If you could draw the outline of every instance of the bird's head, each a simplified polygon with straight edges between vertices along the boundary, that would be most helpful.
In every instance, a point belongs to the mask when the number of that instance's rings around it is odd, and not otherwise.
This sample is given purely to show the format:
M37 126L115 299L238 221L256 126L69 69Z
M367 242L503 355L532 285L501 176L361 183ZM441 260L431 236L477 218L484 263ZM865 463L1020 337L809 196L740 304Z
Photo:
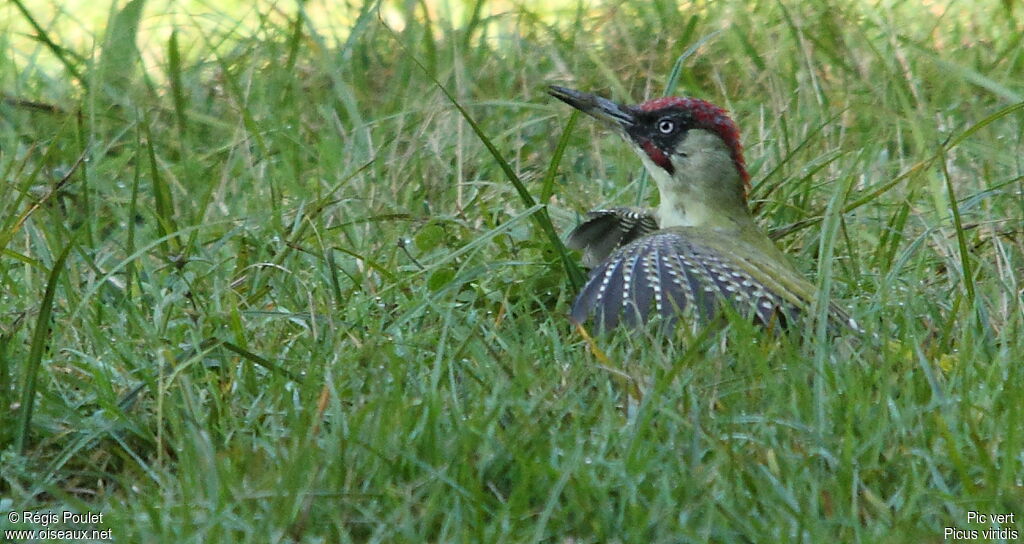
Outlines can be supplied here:
M632 106L620 104L595 95L557 86L550 86L549 94L615 129L635 150L658 185L661 196L659 219L662 228L673 226L698 226L731 228L740 223L745 227L749 217L746 200L749 183L737 126L722 108L700 99L684 97L660 98Z

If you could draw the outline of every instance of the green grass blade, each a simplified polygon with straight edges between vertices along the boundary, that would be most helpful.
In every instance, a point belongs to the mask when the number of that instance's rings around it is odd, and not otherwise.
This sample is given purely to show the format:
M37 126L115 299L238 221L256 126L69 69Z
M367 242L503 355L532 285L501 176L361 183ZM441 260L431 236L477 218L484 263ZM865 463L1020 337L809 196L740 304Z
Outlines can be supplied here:
M943 58L933 53L926 47L911 40L903 38L902 42L913 46L919 50L921 54L932 59L944 73L958 76L963 80L989 92L1006 101L1017 102L1024 100L1024 95L970 67Z
M303 382L303 377L273 362L246 349L231 342L225 341L220 341L221 345L226 349L257 365L287 377L292 381Z
M542 181L540 203L547 203L553 194L554 180L557 174L558 167L561 162L574 126L578 118L578 112L574 110L568 121L556 146L555 151L549 163L548 168Z
M40 306L30 346L30 351L23 370L24 382L21 393L21 412L19 430L16 436L15 449L20 453L24 453L29 436L34 404L36 397L38 373L47 342L51 332L51 318L53 310L53 302L57 284L60 274L63 270L66 259L75 243L69 242L59 255L49 273L47 283Z
M845 205L842 213L846 214L875 201L883 195L912 178L917 174L928 168L948 152L962 143L978 131L994 122L1020 110L1024 110L1024 101L1006 107L984 118L950 140L932 155L918 162L891 180L868 191L857 199ZM823 217L818 215L780 229L771 236L776 239L804 229L819 223Z
M173 200L169 186L162 176L156 157L149 119L144 117L143 124L143 129L145 133L145 148L150 174L158 231L161 238L168 237L163 247L167 255L176 255L179 251L181 246L177 233L178 229L175 222Z
M186 135L187 120L186 115L186 104L184 92L182 85L182 69L180 51L178 40L178 30L173 30L168 41L168 70L169 80L179 134L181 141L185 141Z
M944 155L939 160L946 189L958 244L962 278L969 304L973 307L975 299L974 280L969 251L960 211L960 207L948 169L947 159Z
M412 56L412 60L445 96L470 126L474 133L487 149L498 164L508 180L512 183L525 207L531 208L537 204L534 198L501 153L472 116L459 101L416 57ZM547 238L549 243L558 255L572 287L576 290L582 287L585 280L582 273L576 265L554 228L544 205L531 217Z
M60 61L65 68L79 84L88 89L89 85L87 80L83 78L76 65L70 57L74 57L78 64L82 64L83 60L72 52L62 47L50 38L48 34L32 15L30 11L26 8L21 0L11 0L36 33L35 38L42 42Z
M134 79L140 58L136 41L140 20L146 0L131 0L113 16L108 28L98 66L101 84L114 100L118 100L127 93Z
M684 63L690 57L703 45L721 34L722 30L717 30L704 36L692 44L681 54L677 58L674 64L665 89L664 96L670 96L674 94L681 74Z

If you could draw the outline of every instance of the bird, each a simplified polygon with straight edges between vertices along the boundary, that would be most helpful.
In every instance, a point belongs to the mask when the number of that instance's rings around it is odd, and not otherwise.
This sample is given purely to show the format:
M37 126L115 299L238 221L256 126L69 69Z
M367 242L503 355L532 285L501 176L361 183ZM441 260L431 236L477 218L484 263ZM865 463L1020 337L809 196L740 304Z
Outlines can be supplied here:
M750 182L737 125L723 108L695 97L664 97L629 106L587 92L551 85L548 94L611 127L632 147L657 185L660 201L657 208L615 207L591 211L567 237L566 247L581 251L584 266L591 268L589 277L570 309L570 321L580 326L591 320L598 331L608 331L620 326L634 329L656 320L670 328L686 317L694 327L711 322L727 305L738 314L770 329L785 329L806 313L815 300L816 290L757 224L747 203ZM829 302L829 322L857 330L857 325L840 307Z

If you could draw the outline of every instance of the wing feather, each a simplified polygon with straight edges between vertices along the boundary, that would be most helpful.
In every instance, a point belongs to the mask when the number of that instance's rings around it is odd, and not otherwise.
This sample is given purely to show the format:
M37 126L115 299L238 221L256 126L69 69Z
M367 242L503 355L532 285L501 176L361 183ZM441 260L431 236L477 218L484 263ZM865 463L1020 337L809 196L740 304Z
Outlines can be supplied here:
M607 330L622 322L630 326L642 325L659 315L666 324L671 324L687 314L701 321L709 321L724 301L760 324L783 327L800 317L809 305L813 286L784 263L774 268L772 263L757 261L755 252L723 250L719 245L729 241L711 239L711 243L696 242L685 227L645 234L617 249L593 269L587 283L573 304L571 318L579 324L592 317L598 329ZM838 316L852 322L842 313Z
M583 265L592 268L606 260L613 251L658 230L659 226L655 217L650 211L640 208L617 207L608 209L595 210L587 213L585 221L571 231L566 242L568 248L583 251Z

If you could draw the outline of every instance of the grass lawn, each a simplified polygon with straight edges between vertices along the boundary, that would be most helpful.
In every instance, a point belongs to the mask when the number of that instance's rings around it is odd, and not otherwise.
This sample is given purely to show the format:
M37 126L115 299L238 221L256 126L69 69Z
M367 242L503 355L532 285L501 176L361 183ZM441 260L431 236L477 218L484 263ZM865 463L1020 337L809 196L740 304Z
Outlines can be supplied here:
M939 1L458 2L292 3L124 2L78 10L55 0L11 0L0 12L0 529L109 529L99 542L935 542L995 529L1005 542L1024 537L1024 7L1013 0ZM740 321L669 339L629 330L588 340L568 324L576 261L556 242L586 210L605 205L652 205L657 197L638 160L617 137L544 93L556 83L635 103L670 92L704 98L730 109L742 131L758 219L820 291L850 311L866 332L829 337L812 320L781 339ZM102 521L48 523L25 514L103 514Z

